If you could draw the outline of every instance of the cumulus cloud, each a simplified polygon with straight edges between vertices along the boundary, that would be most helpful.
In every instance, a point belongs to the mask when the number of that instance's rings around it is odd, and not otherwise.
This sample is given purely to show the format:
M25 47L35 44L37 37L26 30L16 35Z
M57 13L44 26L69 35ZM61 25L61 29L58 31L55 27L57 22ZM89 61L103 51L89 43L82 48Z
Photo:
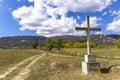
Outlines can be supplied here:
M118 19L114 19L114 21L112 23L108 24L107 29L108 31L119 32L120 32L120 18Z
M52 3L55 4L55 5L60 7L64 7L68 10L77 12L76 11L84 12L91 11L93 12L98 11L102 11L104 9L114 1L112 0L61 0L63 1L57 0L50 0L54 2Z
M20 25L21 25L20 30L27 30L25 29L31 30L35 30L38 35L50 36L66 34L73 34L75 30L74 31L75 26L81 26L75 21L78 20L72 17L67 17L67 13L70 11L75 12L86 12L90 11L92 12L101 11L111 4L114 1L112 0L61 0L63 1L59 0L27 0L30 2L34 2L34 6L23 6L12 12L13 17L18 21ZM91 20L91 27L95 27L100 25L96 22L101 19L94 17L92 17ZM82 22L84 23L80 25L82 26L85 22ZM79 19L81 18L79 17L78 17Z
M91 17L90 18L90 27L96 27L100 25L101 24L97 22L102 20L102 18L92 17ZM85 21L79 26L83 27L86 27L86 21Z
M106 29L106 30L114 32L119 32L120 34L120 10L116 11L113 11L113 14L112 15L116 16L112 22L108 24L107 28Z

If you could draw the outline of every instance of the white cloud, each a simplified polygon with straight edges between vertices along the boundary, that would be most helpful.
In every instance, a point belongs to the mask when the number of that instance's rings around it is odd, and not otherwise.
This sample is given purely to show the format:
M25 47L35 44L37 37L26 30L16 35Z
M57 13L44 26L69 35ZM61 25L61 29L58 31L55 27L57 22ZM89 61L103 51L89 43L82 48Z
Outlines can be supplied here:
M94 34L103 34L103 32L102 31L98 31Z
M18 9L13 11L13 13L12 13L14 18L20 18L22 20L26 18L29 18L31 14L33 7L32 6L28 7L24 6L20 8L18 8Z
M50 1L54 3L52 4L56 4L55 5L60 7L64 7L68 10L76 12L77 11L83 12L92 11L93 12L98 11L102 11L104 9L114 1L112 0L61 0L63 1L59 0L51 0Z
M30 2L34 2L34 6L32 6L32 5L28 7L24 6L21 7L16 10L13 11L12 14L15 19L19 19L19 24L21 25L20 30L24 30L26 29L31 30L35 30L38 35L50 36L57 35L68 34L72 34L76 31L74 30L75 26L80 26L73 17L68 17L66 16L68 11L79 12L86 12L90 11L92 12L101 11L111 4L113 0L61 0L63 1L59 0L27 0ZM92 17L91 20L91 27L95 27L100 25L96 22L101 19L100 18ZM79 17L78 17L79 19L81 18Z
M115 9L113 12L112 10L112 16L115 15L115 16L120 14L120 10L116 11Z
M116 16L112 22L108 24L107 28L106 29L106 30L114 32L120 33L120 10L116 11L114 11L113 10L112 15Z
M108 12L105 12L101 15L105 16L107 13Z
M115 19L112 23L108 24L107 29L108 31L119 32L120 32L120 19L115 20L117 19Z
M90 17L90 27L98 27L100 24L97 22L103 19L95 17ZM83 27L86 27L86 21L85 21L79 26Z
M29 2L33 2L35 0L28 0Z
M77 19L81 19L80 16L77 16Z

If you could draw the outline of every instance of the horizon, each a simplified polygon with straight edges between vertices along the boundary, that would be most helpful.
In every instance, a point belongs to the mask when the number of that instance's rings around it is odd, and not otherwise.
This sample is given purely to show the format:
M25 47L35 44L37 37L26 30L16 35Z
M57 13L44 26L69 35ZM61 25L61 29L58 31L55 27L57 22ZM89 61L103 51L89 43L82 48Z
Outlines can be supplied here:
M51 36L47 37L39 35L15 35L11 36L6 36L0 37L0 38L13 37L30 37L28 36L35 37L33 36L38 37L45 37L46 38L55 37L68 36L73 36L77 37L88 36L86 35L59 35ZM105 35L103 36L112 35L120 35L120 34L91 34L91 36L94 35Z
M65 35L70 35L79 36L87 34L84 32L86 31L75 31L75 27L85 27L86 21L85 23L86 16L90 16L90 27L95 27L100 28L103 30L99 32L90 32L93 34L106 34L104 35L113 34L120 34L120 11L119 4L120 6L120 1L118 0L104 0L106 1L100 0L99 1L93 0L86 0L88 1L81 0L73 1L75 0L68 1L70 0L63 0L62 2L59 0L11 0L13 1L7 0L0 0L0 37L15 36L43 36L47 37Z

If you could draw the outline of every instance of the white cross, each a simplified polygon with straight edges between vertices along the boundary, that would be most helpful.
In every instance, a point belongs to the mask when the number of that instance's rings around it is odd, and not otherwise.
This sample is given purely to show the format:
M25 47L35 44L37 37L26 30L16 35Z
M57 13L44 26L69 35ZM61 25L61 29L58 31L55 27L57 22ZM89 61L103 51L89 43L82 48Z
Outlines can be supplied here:
M87 50L89 56L91 53L90 38L90 31L100 31L102 29L100 28L90 28L90 26L89 22L90 24L89 20L89 16L86 17L86 22L87 28L85 27L77 27L74 29L79 30L85 30L87 33Z

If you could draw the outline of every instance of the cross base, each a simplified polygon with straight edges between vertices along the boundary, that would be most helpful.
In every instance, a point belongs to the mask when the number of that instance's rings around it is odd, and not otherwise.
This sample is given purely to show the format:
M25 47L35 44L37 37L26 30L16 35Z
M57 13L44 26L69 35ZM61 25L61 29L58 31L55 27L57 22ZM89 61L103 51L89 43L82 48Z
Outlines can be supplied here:
M82 62L82 70L85 74L89 75L87 74L92 74L96 72L100 72L100 63L95 61L95 56L93 55L85 55L85 61Z

